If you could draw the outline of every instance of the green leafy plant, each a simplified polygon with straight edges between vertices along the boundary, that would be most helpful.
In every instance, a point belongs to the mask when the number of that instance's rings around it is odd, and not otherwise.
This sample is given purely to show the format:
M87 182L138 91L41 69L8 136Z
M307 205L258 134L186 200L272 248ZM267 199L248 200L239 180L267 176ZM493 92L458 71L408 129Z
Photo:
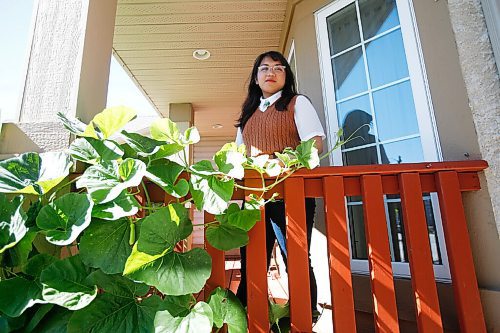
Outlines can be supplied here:
M58 114L64 125L76 138L66 152L28 153L0 162L0 333L22 329L27 332L57 331L68 332L210 332L213 327L219 329L225 324L232 333L247 332L246 311L231 291L219 288L214 291L207 302L197 301L195 297L202 289L211 273L211 258L205 250L197 248L184 252L175 251L176 245L188 237L194 228L187 209L191 204L214 215L214 221L205 221L208 242L217 249L228 250L248 244L248 232L260 218L260 209L266 202L262 195L302 167L313 168L319 164L318 154L312 140L302 143L295 149L288 148L273 160L266 155L253 158L246 158L244 146L228 142L215 155L213 161L201 161L191 165L186 157L185 148L198 142L201 136L193 126L182 133L170 119L162 119L150 126L151 137L119 130L136 116L133 110L123 107L105 109L88 124ZM250 196L242 210L236 203L229 203L235 188L257 190L262 196ZM254 170L261 174L262 187L248 189L238 182L245 175L245 170ZM150 197L151 186L158 186L172 199L168 202L153 202ZM70 169L76 162L86 165L82 174L70 174ZM264 180L265 174L276 178L269 186Z

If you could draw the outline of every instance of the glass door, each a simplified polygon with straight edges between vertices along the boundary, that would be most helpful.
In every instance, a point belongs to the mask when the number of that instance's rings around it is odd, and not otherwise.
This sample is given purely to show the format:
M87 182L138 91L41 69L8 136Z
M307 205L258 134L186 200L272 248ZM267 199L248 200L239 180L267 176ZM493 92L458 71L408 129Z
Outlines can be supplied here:
M331 134L342 128L344 138L352 138L334 154L331 162L335 165L392 164L439 160L440 154L433 124L432 107L425 82L425 74L419 51L415 27L413 23L410 4L405 0L338 0L316 13L319 52L324 84L325 108ZM395 275L409 276L408 259L404 235L400 197L396 195L385 196L387 224ZM425 208L432 255L437 278L448 280L449 274L439 213L435 194L425 193L422 198ZM347 212L349 217L351 250L354 271L368 272L366 243L364 231L362 197L348 197L347 202Z

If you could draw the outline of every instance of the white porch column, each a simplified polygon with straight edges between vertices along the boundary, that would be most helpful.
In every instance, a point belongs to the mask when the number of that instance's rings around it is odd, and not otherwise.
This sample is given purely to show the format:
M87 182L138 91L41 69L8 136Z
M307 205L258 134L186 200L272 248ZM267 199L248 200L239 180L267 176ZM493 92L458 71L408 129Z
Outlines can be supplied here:
M35 21L30 54L27 67L25 83L20 104L20 119L17 125L26 136L25 140L32 141L39 151L66 149L69 143L69 135L57 119L56 114L62 112L70 116L76 116L86 123L105 107L116 12L117 0L38 0L35 4ZM11 147L13 142L3 142L2 147ZM5 136L3 140L13 140ZM7 150L1 153L12 153Z

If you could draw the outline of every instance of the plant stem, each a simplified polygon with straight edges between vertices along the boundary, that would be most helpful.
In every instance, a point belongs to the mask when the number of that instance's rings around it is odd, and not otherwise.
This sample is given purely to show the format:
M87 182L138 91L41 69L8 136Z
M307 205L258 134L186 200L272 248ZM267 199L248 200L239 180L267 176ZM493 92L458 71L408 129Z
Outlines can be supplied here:
M145 184L144 181L141 181L141 184L144 190L144 191L146 198L147 206L151 207L151 203L149 194Z

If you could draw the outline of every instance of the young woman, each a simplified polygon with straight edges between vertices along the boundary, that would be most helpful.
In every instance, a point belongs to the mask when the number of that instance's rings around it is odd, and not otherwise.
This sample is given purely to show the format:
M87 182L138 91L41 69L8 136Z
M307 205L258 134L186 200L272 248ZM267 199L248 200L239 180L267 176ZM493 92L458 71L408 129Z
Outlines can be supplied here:
M242 107L242 111L236 126L238 127L236 140L237 144L245 144L247 148L247 155L256 156L263 154L271 155L288 147L294 148L304 141L314 138L319 151L322 151L322 140L325 136L324 131L314 108L308 98L297 94L294 76L287 61L280 52L270 51L257 56L249 80L248 95ZM266 239L267 261L269 267L270 257L276 239L277 240L285 260L287 256L286 245L286 233L285 210L283 201L269 202L265 207L266 223ZM241 252L241 280L237 295L245 306L247 302L246 275L246 248L242 247ZM315 209L315 198L306 198L306 217L308 248L309 252ZM317 297L316 279L309 260L310 287L313 315L316 311Z

